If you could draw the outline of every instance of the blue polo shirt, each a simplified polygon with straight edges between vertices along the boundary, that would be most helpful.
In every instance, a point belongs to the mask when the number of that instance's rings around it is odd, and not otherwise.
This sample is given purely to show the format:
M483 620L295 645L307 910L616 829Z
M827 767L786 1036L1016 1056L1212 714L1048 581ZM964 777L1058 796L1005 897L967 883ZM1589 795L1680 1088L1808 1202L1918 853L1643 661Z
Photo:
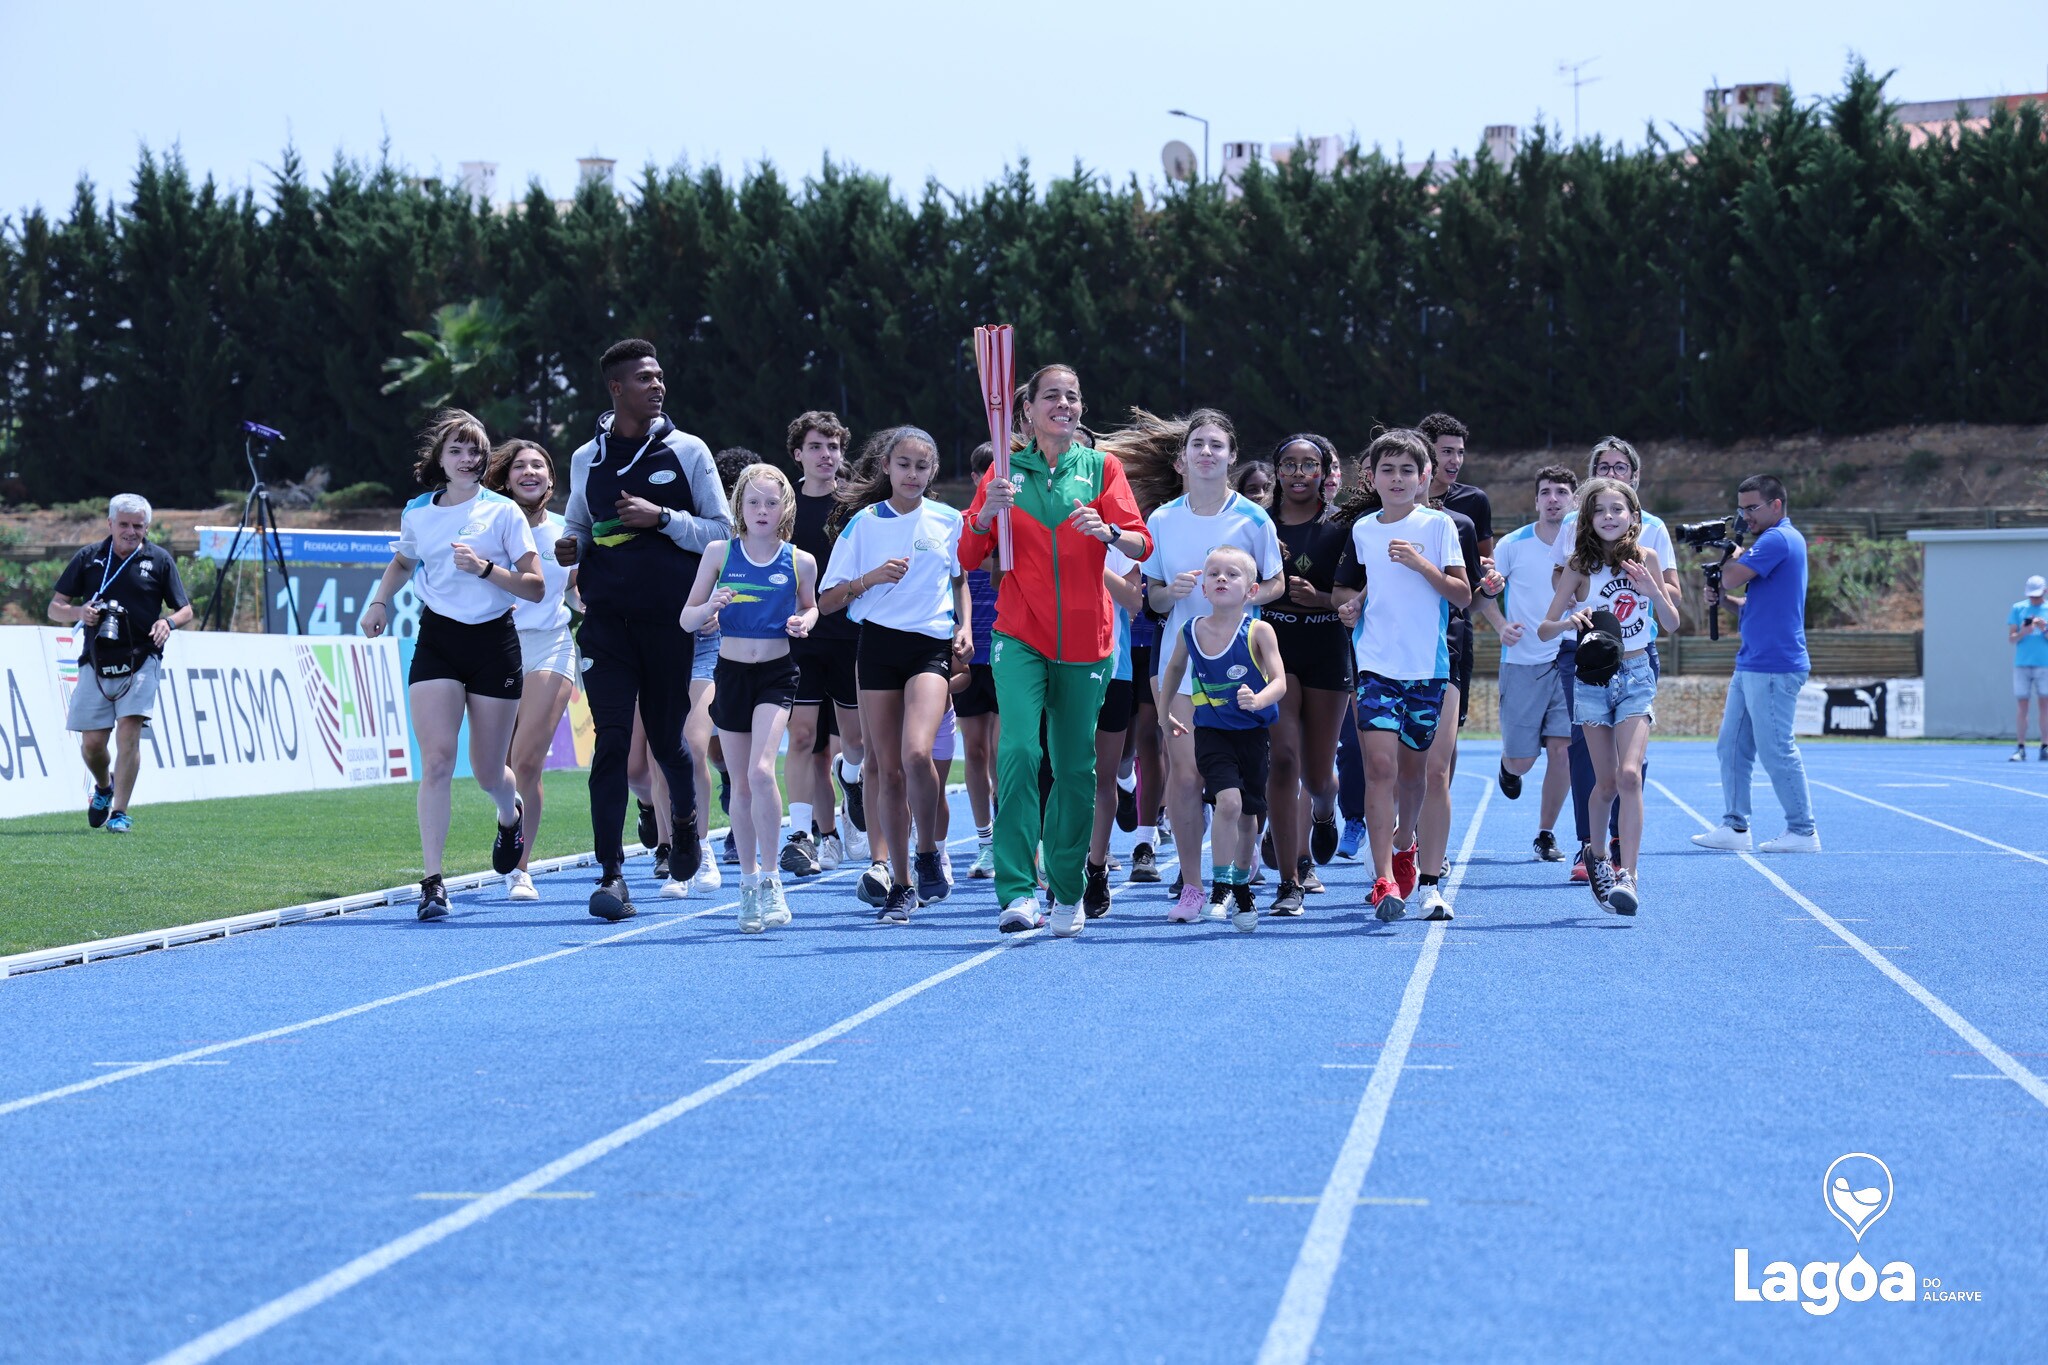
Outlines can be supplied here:
M2022 635L2015 647L2015 667L2048 667L2048 637L2037 628ZM2016 628L2029 618L2048 618L2048 602L2037 604L2028 599L2023 599L2013 605L2009 613L2008 624Z
M1734 666L1738 670L1761 673L1810 673L1804 626L1804 611L1808 580L1807 552L1804 538L1787 518L1761 533L1740 562L1758 576L1745 587L1746 604L1740 612L1741 644Z

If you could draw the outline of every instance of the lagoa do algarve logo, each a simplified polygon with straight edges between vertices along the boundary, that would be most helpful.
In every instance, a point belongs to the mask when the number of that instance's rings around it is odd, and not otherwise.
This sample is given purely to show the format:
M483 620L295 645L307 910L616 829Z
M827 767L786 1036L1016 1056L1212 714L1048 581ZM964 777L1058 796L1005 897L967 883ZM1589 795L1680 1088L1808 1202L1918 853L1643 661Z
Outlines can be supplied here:
M1833 1313L1843 1299L1859 1304L1875 1297L1887 1302L1914 1302L1919 1296L1915 1267L1903 1260L1889 1261L1879 1270L1858 1251L1846 1265L1836 1261L1811 1261L1799 1268L1787 1260L1773 1260L1764 1267L1761 1285L1752 1282L1748 1248L1737 1248L1734 1254L1734 1297L1737 1302L1798 1303L1806 1313L1819 1317ZM1849 1153L1837 1158L1827 1169L1821 1182L1825 1209L1851 1233L1857 1243L1888 1210L1893 1198L1893 1179L1884 1161L1868 1153Z

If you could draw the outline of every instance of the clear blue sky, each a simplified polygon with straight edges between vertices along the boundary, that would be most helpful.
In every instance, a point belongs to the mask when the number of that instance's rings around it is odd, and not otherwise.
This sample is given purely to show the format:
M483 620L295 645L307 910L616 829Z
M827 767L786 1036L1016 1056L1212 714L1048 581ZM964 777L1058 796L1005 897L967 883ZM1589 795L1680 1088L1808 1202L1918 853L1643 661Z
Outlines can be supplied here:
M1484 124L1551 121L1571 130L1572 96L1557 63L1594 57L1580 101L1583 131L1638 142L1647 123L1696 130L1708 84L1786 79L1806 95L1835 90L1851 51L1895 75L1893 96L1909 100L2048 90L2048 0L1976 0L1969 4L1715 0L1685 7L1593 0L1578 4L1426 4L1089 0L1079 4L766 2L645 4L360 0L347 5L112 0L89 7L0 0L0 216L36 202L61 211L81 173L124 198L139 147L180 147L195 172L261 188L288 141L319 171L339 152L370 158L388 137L394 159L421 172L451 174L462 159L497 161L501 199L534 177L559 196L573 188L577 156L610 155L622 165L720 162L734 171L767 158L795 177L815 170L824 154L885 174L913 193L929 174L954 189L980 186L1026 155L1041 178L1081 163L1117 177L1159 178L1161 145L1178 136L1201 149L1200 127L1165 115L1176 106L1210 117L1215 142L1336 132L1420 157L1474 148Z

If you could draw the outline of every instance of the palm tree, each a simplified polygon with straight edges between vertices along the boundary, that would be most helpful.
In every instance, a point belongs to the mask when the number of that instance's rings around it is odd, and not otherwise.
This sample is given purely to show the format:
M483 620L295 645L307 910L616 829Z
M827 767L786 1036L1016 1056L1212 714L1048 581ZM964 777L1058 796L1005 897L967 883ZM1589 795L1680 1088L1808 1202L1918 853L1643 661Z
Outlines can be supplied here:
M419 349L417 356L388 358L381 368L395 377L381 388L384 394L411 393L424 408L462 407L480 417L488 430L508 432L520 427L523 407L517 395L508 393L516 384L517 358L512 345L513 322L495 297L442 306L434 315L434 331L408 330L402 334Z

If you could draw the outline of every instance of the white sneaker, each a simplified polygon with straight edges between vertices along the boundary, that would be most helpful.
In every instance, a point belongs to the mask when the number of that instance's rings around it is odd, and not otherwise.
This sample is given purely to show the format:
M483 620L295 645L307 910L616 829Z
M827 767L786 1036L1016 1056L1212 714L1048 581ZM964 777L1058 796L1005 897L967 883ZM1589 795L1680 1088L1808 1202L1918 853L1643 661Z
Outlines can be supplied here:
M1080 904L1069 906L1054 904L1049 918L1049 922L1055 937L1070 938L1080 935L1085 925L1085 912Z
M766 928L763 902L765 898L763 886L747 887L743 885L740 891L740 907L738 925L740 932L747 934L758 934Z
M783 886L779 878L766 878L761 884L757 891L762 909L764 922L767 927L780 927L788 925L793 920L793 913L786 899Z
M513 901L535 901L540 898L537 890L533 885L528 873L520 868L505 874L506 899Z
M834 870L844 861L846 851L840 837L835 833L823 837L818 842L818 858L821 870L827 872Z
M1431 884L1419 888L1416 906L1421 920L1451 920L1455 917L1452 908L1437 885Z
M969 879L990 879L994 876L992 841L979 842L977 853L968 873Z
M951 852L943 847L938 850L941 871L945 881L949 888L955 886L955 875Z
M688 898L695 883L695 878L689 881L670 879L663 882L658 893L661 898L678 900Z
M844 837L842 853L843 860L855 860L868 861L871 857L869 840L865 832L851 828L850 824Z
M1758 845L1756 851L1764 853L1818 853L1822 851L1817 832L1800 835L1788 831Z
M1045 919L1039 912L1037 899L1029 897L1020 897L1006 905L999 918L999 930L1004 933L1020 932L1038 929L1045 924Z
M723 876L715 854L707 850L696 873L687 881L685 894L708 893L719 890L723 884ZM665 886L662 894L668 894Z
M1695 845L1705 848L1727 851L1748 852L1752 845L1751 834L1746 831L1738 831L1726 825L1720 825L1710 831L1692 835L1691 840Z

